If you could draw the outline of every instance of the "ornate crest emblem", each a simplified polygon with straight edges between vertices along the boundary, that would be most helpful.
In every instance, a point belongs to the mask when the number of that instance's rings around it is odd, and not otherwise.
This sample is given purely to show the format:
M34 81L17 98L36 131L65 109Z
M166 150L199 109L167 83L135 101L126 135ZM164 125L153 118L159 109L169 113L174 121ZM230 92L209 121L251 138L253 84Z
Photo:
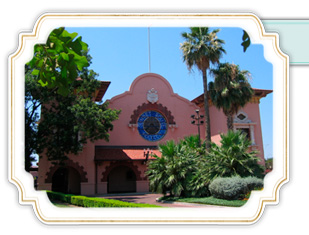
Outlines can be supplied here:
M147 100L151 103L153 104L157 102L158 100L158 96L157 91L153 88L147 92Z

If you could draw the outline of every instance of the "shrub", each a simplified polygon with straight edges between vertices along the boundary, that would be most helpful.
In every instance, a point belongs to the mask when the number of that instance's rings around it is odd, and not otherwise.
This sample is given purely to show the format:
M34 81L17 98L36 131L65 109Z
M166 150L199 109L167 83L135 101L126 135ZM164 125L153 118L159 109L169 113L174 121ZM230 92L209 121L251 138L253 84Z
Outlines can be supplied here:
M198 136L189 136L178 142L171 140L159 145L159 150L162 154L161 157L154 155L155 159L148 162L148 169L146 173L148 177L150 184L150 189L156 192L165 194L168 192L173 196L187 196L192 194L190 185L191 179L196 170L196 166L198 162L197 158L199 158L200 153L204 147L199 147L199 140Z
M70 194L65 194L57 192L47 191L48 196L51 201L55 201L55 200L69 203L77 206L86 207L161 207L159 206L147 204L141 204L125 202L116 200L101 198L95 198L83 196L78 196Z
M87 198L84 196L72 196L71 199L71 204L78 206L82 206L83 208L84 204L84 200Z
M190 179L189 184L187 187L190 191L191 195L189 196L194 197L206 197L210 196L209 185L211 181L210 177L209 177L207 169L208 169L203 158L200 158L198 164L198 166L196 170L192 175Z
M249 190L251 191L252 190L262 189L264 187L264 183L262 179L255 177L248 177L243 179L245 180L245 181Z
M251 143L246 136L239 131L228 131L228 133L221 135L221 145L212 143L210 151L206 152L204 143L199 147L199 140L198 136L189 136L177 142L173 141L168 141L164 144L159 145L159 150L163 156L159 157L154 155L155 159L148 162L148 169L146 173L150 183L150 189L156 192L165 194L170 191L170 196L181 197L203 197L210 196L209 185L213 179L220 177L234 177L232 176L247 177L251 176L263 178L265 169L260 163L260 159L257 155L258 151L251 151L250 148ZM252 188L260 186L262 181L254 180ZM248 185L251 190L251 183Z
M211 149L207 157L207 161L208 173L211 179L218 177L231 177L235 175L239 175L241 177L256 176L262 178L265 170L263 166L259 164L260 159L257 155L258 151L248 151L251 143L246 136L239 131L229 131L225 134L221 134L221 146L214 143L212 144Z
M87 198L84 199L84 205L82 206L87 207L98 207L96 204L96 200L95 200L92 198L87 197Z
M210 183L209 188L210 191L212 196L216 198L221 199L232 200L243 199L245 196L249 191L246 181L242 178L235 176L236 177L232 177L222 178L220 177L215 179Z
M69 194L65 194L57 192L47 191L48 198L52 201L60 201L68 203L71 203L71 197L75 195Z

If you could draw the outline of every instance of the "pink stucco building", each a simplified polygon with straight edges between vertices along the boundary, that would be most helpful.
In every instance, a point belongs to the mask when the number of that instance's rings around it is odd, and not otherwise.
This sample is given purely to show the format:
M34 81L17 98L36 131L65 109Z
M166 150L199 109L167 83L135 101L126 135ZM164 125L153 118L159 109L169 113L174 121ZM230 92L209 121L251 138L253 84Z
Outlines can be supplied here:
M76 156L70 156L65 167L54 166L44 158L40 159L39 166L38 190L51 190L88 195L124 192L149 192L149 184L145 174L146 168L145 159L150 159L151 152L161 156L157 148L158 143L172 139L176 140L192 134L197 134L197 127L191 124L192 116L198 109L203 115L203 100L202 95L191 101L174 93L172 87L164 77L153 73L147 73L141 75L134 80L128 90L112 98L109 102L112 109L122 109L118 120L114 122L114 129L110 133L110 141L99 140L94 143L90 142L84 145L84 150ZM271 92L270 90L254 89L255 94L250 103L245 106L234 118L234 127L242 129L247 132L252 142L252 148L259 150L261 159L264 163L263 145L259 107L259 100ZM227 131L226 118L224 114L210 103L210 114L212 139L215 143L220 141L220 134ZM102 88L98 91L97 99L101 99L110 83L102 83ZM201 125L201 137L204 138L205 129Z

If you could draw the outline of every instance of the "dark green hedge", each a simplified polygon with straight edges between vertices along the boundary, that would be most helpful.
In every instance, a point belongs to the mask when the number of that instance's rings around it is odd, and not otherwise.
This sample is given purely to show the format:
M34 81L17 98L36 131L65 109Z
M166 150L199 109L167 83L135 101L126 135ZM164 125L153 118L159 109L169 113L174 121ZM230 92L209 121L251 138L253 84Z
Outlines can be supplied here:
M58 201L65 202L71 204L71 197L75 195L71 194L65 194L57 192L47 191L46 191L48 196L51 201Z
M161 206L146 204L139 204L120 201L116 200L101 198L90 197L73 195L71 194L65 194L57 192L47 191L48 198L52 201L60 201L68 203L74 205L84 207L159 207Z

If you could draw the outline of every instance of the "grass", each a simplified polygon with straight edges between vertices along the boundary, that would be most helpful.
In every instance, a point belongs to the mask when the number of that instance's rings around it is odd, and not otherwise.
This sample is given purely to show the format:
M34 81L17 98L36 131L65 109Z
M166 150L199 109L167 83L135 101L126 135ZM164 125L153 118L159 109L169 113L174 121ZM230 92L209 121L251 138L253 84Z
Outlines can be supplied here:
M181 202L194 203L202 204L219 206L236 207L240 207L244 205L247 201L248 200L230 200L218 199L211 196L210 197L192 198L188 198L170 197L167 196L160 198L160 200L173 201Z

